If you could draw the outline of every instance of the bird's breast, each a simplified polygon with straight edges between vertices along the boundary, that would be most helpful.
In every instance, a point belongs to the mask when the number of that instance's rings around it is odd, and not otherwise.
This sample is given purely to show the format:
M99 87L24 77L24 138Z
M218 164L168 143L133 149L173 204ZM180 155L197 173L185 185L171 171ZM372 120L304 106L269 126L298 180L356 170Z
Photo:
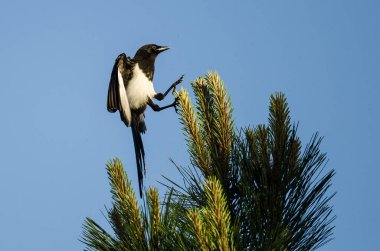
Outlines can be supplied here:
M153 96L157 93L155 93L152 81L150 81L144 73L139 67L137 63L132 72L132 77L128 82L128 84L126 90L128 99L130 106L131 109L140 109L147 106L148 97L153 98Z

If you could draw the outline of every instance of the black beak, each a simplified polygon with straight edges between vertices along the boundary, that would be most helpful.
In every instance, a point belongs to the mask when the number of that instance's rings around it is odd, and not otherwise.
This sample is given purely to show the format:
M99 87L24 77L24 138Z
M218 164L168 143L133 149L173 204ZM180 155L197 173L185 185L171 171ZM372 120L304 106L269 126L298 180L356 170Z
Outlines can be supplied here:
M169 49L171 48L167 46L160 46L155 50L159 53L160 53Z

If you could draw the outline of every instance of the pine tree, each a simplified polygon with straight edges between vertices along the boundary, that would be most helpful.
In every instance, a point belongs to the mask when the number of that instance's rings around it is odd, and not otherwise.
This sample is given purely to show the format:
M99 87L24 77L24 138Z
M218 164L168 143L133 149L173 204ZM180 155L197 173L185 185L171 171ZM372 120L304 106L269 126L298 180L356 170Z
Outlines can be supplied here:
M109 234L91 219L87 218L84 224L83 241L90 250L314 250L331 240L335 216L329 203L334 194L329 191L334 174L334 170L325 171L326 155L319 150L322 139L317 133L312 136L308 144L302 146L297 134L297 124L291 124L289 108L284 94L278 93L270 97L268 125L237 129L233 121L231 102L223 83L217 73L209 73L204 77L197 78L192 84L196 102L192 105L188 93L183 89L176 94L179 102L179 113L187 143L191 167L176 166L184 181L183 185L175 183L167 178L166 185L168 190L162 204L155 188L147 189L145 210L138 207L136 197L119 160L111 161L107 167L113 198L113 206L106 212L115 235Z

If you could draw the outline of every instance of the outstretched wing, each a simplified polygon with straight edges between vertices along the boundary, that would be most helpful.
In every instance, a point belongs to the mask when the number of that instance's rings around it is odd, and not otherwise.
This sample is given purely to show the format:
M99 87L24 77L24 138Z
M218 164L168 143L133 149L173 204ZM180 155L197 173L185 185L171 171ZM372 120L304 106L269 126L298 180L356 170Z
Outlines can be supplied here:
M118 68L117 66L118 64L117 60L116 60L112 70L111 77L108 90L107 107L107 109L108 111L113 113L119 110L119 99L118 80L117 76Z
M107 103L107 110L113 113L119 110L121 119L126 125L128 128L131 124L131 120L132 120L130 108L126 91L127 82L129 78L129 73L130 75L132 65L128 63L125 54L120 54L116 60L112 71L109 85Z

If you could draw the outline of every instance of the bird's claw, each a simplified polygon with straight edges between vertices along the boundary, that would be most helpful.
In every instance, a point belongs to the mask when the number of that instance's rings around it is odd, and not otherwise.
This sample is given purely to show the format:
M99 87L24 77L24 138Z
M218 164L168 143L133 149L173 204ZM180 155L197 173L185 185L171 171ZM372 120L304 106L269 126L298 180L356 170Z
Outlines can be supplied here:
M185 74L182 74L180 78L173 84L177 85L179 84L183 81L184 75Z
M174 94L176 90L176 86L181 83L182 83L184 77L184 73L177 81L173 83L173 89L172 93Z
M179 104L178 97L176 97L174 102L173 102L175 111L178 115L178 107L177 107Z

